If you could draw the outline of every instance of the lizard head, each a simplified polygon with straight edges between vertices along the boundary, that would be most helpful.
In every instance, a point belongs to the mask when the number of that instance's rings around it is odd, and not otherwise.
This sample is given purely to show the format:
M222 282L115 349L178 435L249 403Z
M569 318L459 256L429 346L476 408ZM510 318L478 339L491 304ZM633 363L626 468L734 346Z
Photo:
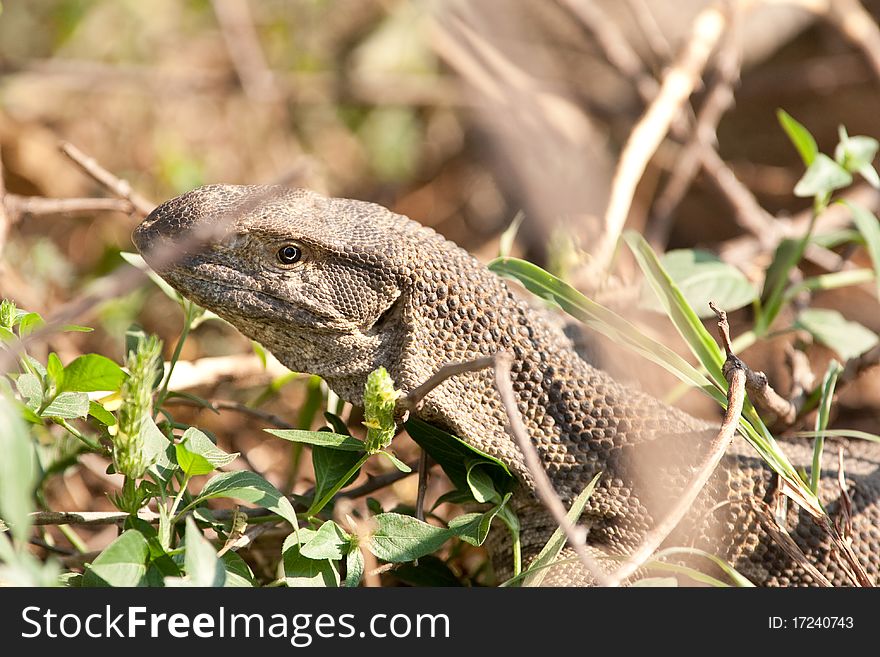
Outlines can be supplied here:
M291 369L325 376L343 397L358 397L367 373L388 361L399 335L385 324L402 292L398 253L402 247L399 217L379 206L352 200L327 198L311 191L275 187L213 185L199 188L160 205L134 230L133 241L150 266L182 295L220 315L253 340L260 342Z

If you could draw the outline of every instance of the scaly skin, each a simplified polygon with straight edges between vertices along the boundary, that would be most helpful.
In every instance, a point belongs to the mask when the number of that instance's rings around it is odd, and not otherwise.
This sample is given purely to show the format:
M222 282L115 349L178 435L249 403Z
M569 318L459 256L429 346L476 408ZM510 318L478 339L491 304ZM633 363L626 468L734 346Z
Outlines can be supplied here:
M229 321L247 336L260 342L291 370L321 375L344 400L360 405L367 373L384 365L400 389L409 393L446 363L470 360L502 350L513 353L512 382L526 426L559 495L568 504L599 471L604 474L584 513L590 548L598 554L628 554L675 500L697 468L715 431L711 426L617 382L579 358L565 336L512 294L507 285L464 251L433 231L377 205L286 188L219 185L200 188L160 205L135 231L133 239L146 260L179 292ZM754 582L763 585L809 585L815 582L764 533L749 500L766 496L773 480L765 464L743 440L738 438L667 545L694 545L725 558ZM521 483L513 501L523 524L523 545L527 557L541 547L556 525L534 498L531 478L513 441L505 431L506 417L488 370L451 377L427 397L420 415L508 464ZM853 502L853 546L872 578L880 569L880 444L846 443L845 470ZM843 562L822 530L804 513L790 509L788 521L792 535L820 572L836 584L849 584ZM832 516L837 512L836 448L827 446L820 497ZM501 577L510 573L510 546L504 531L491 536L489 546ZM547 584L589 584L588 575L578 565L554 568ZM795 466L809 466L813 450L806 444L791 442L783 446ZM277 254L285 245L295 245L302 257L284 265Z

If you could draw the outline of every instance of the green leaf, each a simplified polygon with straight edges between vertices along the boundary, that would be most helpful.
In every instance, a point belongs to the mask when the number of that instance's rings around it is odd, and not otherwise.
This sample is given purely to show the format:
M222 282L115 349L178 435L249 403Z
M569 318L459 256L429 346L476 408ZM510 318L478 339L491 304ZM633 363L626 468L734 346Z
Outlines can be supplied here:
M795 325L809 332L818 341L836 351L845 360L856 357L875 346L880 340L876 334L860 324L847 320L838 312L834 310L814 308L808 308L800 313Z
M391 563L407 562L433 553L452 537L456 536L473 545L480 545L485 541L492 519L499 513L500 505L484 513L470 513L454 518L447 528L433 526L410 516L394 513L384 513L374 516L375 530L365 546L377 557ZM506 503L511 494L509 492L502 503Z
M463 490L455 489L445 493L438 498L437 499L431 509L431 512L435 510L441 505L445 503L461 505L470 504L476 504L477 502L470 490ZM381 512L381 510L375 512L377 513Z
M82 585L88 587L110 586L117 587L131 587L144 585L148 558L150 553L147 541L141 533L133 529L125 531L98 556L86 569L83 576Z
M95 401L89 401L89 415L91 416L106 426L114 426L117 422L116 417L111 413L105 409L102 405Z
M345 587L352 588L357 587L362 579L365 568L365 562L362 552L356 546L348 552L346 559L346 578L344 584Z
M335 488L341 489L353 483L361 469L355 470L351 476L346 476L357 464L363 458L364 452L357 453L315 446L312 449L312 462L316 480L313 500L313 504L317 503ZM344 476L346 481L341 481Z
M0 519L10 526L13 536L19 541L27 541L30 531L30 522L29 515L33 506L32 500L37 474L37 461L32 442L14 406L4 397L0 398L0 456Z
M33 411L38 410L42 403L43 395L42 385L39 378L35 375L31 373L22 373L16 380L16 386L20 394L25 400L27 407Z
M37 329L45 325L45 322L39 314L31 312L32 313L26 313L21 316L19 324L19 335L23 338L27 336Z
M726 389L726 382L721 371L725 358L715 340L708 332L675 283L664 269L653 250L641 235L633 231L626 231L623 237L636 259L642 271L665 311L693 353L708 372L711 379L719 389Z
M341 435L350 436L351 434L344 420L337 415L328 411L323 414L325 418L332 428L335 433Z
M499 248L498 257L506 257L510 255L518 232L521 225L525 218L525 213L520 209L516 214L508 227L503 232L500 237L499 244Z
M86 354L75 359L64 368L64 383L61 390L78 392L111 391L118 390L124 380L127 376L120 366L108 358L97 354Z
M218 497L239 499L259 505L274 512L292 524L296 529L297 523L296 515L288 499L283 495L271 484L256 473L245 471L218 474L210 480L198 495L196 502Z
M54 384L55 390L59 392L64 389L63 386L65 372L64 371L64 367L59 357L55 352L51 352L48 357L46 367L47 375Z
M287 430L269 429L263 429L268 433L289 441L324 447L330 449L346 451L361 452L365 451L365 443L351 436L323 431L309 431L294 429Z
M252 340L251 342L252 348L254 352L257 356L260 361L263 368L265 369L267 365L267 356L265 348L257 342Z
M395 513L383 513L372 517L376 527L366 546L377 558L393 563L410 561L432 553L441 547L453 534L450 529L431 525L413 517ZM459 517L466 523L479 514L468 514Z
M835 159L843 168L852 173L859 173L875 188L880 187L880 178L872 165L874 159L880 146L880 142L873 138L865 136L859 136L849 137L844 127L839 125L840 141L835 150Z
M561 528L557 528L537 556L533 559L528 568L522 575L522 586L537 587L541 585L548 571L547 567L555 561L565 545L567 537ZM570 523L576 524L582 514L587 502L593 493L602 473L598 473L574 500L566 515Z
M208 474L214 471L214 466L203 457L188 450L184 444L178 443L175 447L176 461L183 472L185 478L188 479L194 476Z
M800 197L811 197L829 194L833 191L847 186L852 183L852 175L845 169L825 154L819 153L794 188L794 195Z
M162 585L165 577L180 577L182 573L181 568L167 552L160 542L158 531L156 527L136 516L128 515L123 524L123 530L133 529L139 531L147 542L150 554L147 578L151 575L150 570L154 569L158 572L157 585ZM140 485L143 486L146 482L142 481Z
M508 492L515 485L515 481L507 466L497 459L478 450L457 437L412 416L405 424L408 433L419 446L426 450L441 467L456 487L462 490L468 490L467 473L467 463L480 461L486 464L488 473L497 491Z
M317 560L308 558L300 554L300 545L297 541L296 534L292 534L287 537L282 548L285 583L290 587L338 587L340 582L339 574L333 562L326 559ZM314 532L304 529L298 532L303 541L309 540Z
M62 331L67 332L82 332L84 333L89 332L93 332L94 330L93 328L86 326L71 324L67 324L62 327Z
M500 501L501 497L495 488L494 483L491 477L482 466L485 464L481 461L472 461L466 464L467 470L466 477L468 486L473 497L478 503L485 503L495 501Z
M376 453L381 455L385 457L400 471L406 473L412 472L412 468L408 465L400 460L392 453L388 451L381 450Z
M683 249L669 251L660 257L660 263L680 290L688 304L692 307L700 318L714 317L714 314L707 304L712 301L729 312L750 304L756 297L755 289L742 272L707 251ZM653 294L648 293L647 287L643 289L640 305L645 308L660 312L665 310Z
M853 216L853 220L864 240L874 268L878 290L878 297L880 297L880 225L876 216L871 212L859 205L848 201L842 201L851 211Z
M341 560L350 549L352 537L330 519L322 524L315 534L308 542L301 545L300 554L305 557L312 559L322 559Z
M805 166L809 167L813 162L818 152L818 148L815 140L808 130L785 111L781 109L777 109L777 117L780 124L797 150Z
M711 561L730 577L736 586L754 588L755 586L750 580L741 574L726 561L712 554L696 548L680 547L668 548L656 553L652 561L648 563L649 567L654 568L659 567L668 568L675 565L661 562L660 559L673 555L681 554L696 555L707 559ZM699 577L699 573L685 572L689 577Z
M185 535L185 570L191 586L204 587L221 587L225 585L226 579L226 569L223 563L217 556L216 552L211 544L202 534L192 517L187 517Z
M455 536L474 546L481 546L487 537L492 522L505 506L513 493L507 493L501 502L487 511L479 513L466 514L455 518L449 522L449 530Z
M763 335L769 328L782 308L785 300L785 294L791 270L796 266L802 257L810 236L809 234L800 239L794 239L786 238L781 241L776 250L772 261L766 273L761 298L764 302L756 321L755 332L759 335Z
M152 464L147 468L157 479L166 483L177 468L176 457L174 446L156 424L148 414L143 419L140 429L140 437L143 441L142 454L145 461Z
M252 571L246 562L235 551L228 551L221 556L226 572L226 580L224 586L228 588L248 588L256 586L256 581Z
M89 412L89 401L87 393L83 392L62 392L53 399L47 407L40 412L40 416L45 417L55 417L68 419L77 418L83 418L87 416Z
M426 587L461 587L462 583L455 574L443 560L428 554L427 556L419 558L418 565L411 563L401 564L394 568L394 573L397 578L411 586Z
M221 468L230 464L239 456L238 452L232 453L228 453L217 447L206 434L194 427L190 427L184 433L181 438L181 442L190 453L201 456L215 469ZM185 471L186 469L178 457L178 462Z

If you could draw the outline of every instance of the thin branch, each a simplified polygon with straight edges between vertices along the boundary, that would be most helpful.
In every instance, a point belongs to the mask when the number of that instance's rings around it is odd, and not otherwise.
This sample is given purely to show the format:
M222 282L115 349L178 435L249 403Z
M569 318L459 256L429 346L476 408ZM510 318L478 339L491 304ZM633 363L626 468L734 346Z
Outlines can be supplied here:
M743 372L745 376L745 388L751 401L763 415L769 424L779 423L789 427L794 421L797 415L798 409L792 402L782 397L770 386L766 376L763 372L755 372L733 353L725 312L718 309L714 303L710 301L709 305L719 318L719 332L727 360L724 367L735 367Z
M780 527L774 514L765 501L751 497L750 502L753 509L756 513L763 528L780 548L796 563L811 576L818 585L825 587L833 587L832 583L813 565L787 531Z
M629 79L644 101L648 102L657 95L659 85L653 76L645 70L644 64L638 54L631 46L615 22L609 19L601 8L591 0L558 0L558 2L568 8L589 31L599 46L608 62Z
M260 43L247 0L211 0L214 12L220 26L223 39L228 53L239 80L246 94L252 101L268 103L278 103L282 98L275 81L274 75L268 66Z
M823 515L817 519L818 524L827 532L833 544L842 555L849 568L846 572L856 585L872 589L875 585L860 562L852 547L851 539L845 539L841 537L836 528L827 515Z
M119 524L130 518L130 514L123 512L78 512L56 511L38 511L30 514L31 523L36 526L69 524L82 526ZM259 520L270 520L274 515L280 523L283 519L267 509L259 508L241 508L237 509L210 509L213 518L222 522L233 518L236 513L246 515L250 521ZM159 522L160 514L145 508L138 511L137 517L142 520L154 524Z
M806 231L812 218L812 209L807 209L789 218L777 218L773 225L779 230L771 239L765 242L750 234L726 241L719 249L719 255L724 261L735 264L753 261L758 254L775 249L781 240L786 237L801 238ZM815 219L814 233L819 234L846 227L851 224L851 212L845 204L834 203ZM865 182L854 186L839 196L837 200L846 200L875 211L880 207L880 193ZM808 249L804 257L813 262L814 252Z
M278 428L285 429L289 429L293 427L291 423L278 416L263 410L249 407L241 403L228 400L208 400L208 409L217 412L220 410L230 410L257 418ZM195 400L184 397L171 397L165 400L165 405L184 405L199 408L206 408L204 405Z
M79 59L42 59L12 60L4 58L0 62L0 74L6 77L30 75L42 82L51 84L53 89L90 93L138 93L151 96L153 100L168 98L178 100L187 96L202 94L227 94L232 86L238 83L238 77L226 67L218 68L177 66L173 69L130 64L109 63ZM339 83L339 76L332 71L300 72L272 70L272 74L285 99L292 103L304 105L335 105L348 103L364 105L441 106L464 104L458 82L452 76L397 72L347 72L344 85Z
M6 206L15 223L25 216L40 216L60 214L70 215L109 211L130 214L135 210L131 202L125 199L109 198L50 198L35 196L21 196L9 193L6 197Z
M851 540L852 532L852 500L847 487L845 476L843 444L838 444L838 468L837 481L840 493L840 517L836 519L836 528L842 539L847 541Z
M858 0L795 0L795 3L815 12L830 22L843 36L849 40L861 50L877 77L880 78L880 32L875 19Z
M480 358L465 362L447 364L442 367L426 381L398 401L398 405L405 410L414 412L418 410L429 393L441 384L447 379L460 374L482 370L494 366L497 361L494 356Z
M428 456L426 451L422 449L420 455L418 465L418 488L416 506L416 518L421 521L425 520L424 507L424 503L427 490L428 480Z
M610 198L604 219L603 231L594 253L596 269L604 271L608 268L631 207L637 186L650 160L665 137L675 119L701 79L702 72L708 61L710 55L724 32L728 22L726 14L719 6L713 5L700 13L695 20L686 48L678 60L665 74L659 91L642 117L634 127L623 149L613 181Z
M787 427L793 425L798 413L798 407L794 402L784 398L775 391L770 385L764 372L755 372L743 363L746 374L746 387L750 401L754 404L764 420L770 426L778 426Z
M0 254L2 254L9 232L11 226L12 220L6 206L7 198L4 177L4 169L2 161L2 152L0 152Z
M661 63L671 60L673 56L673 51L667 38L657 21L652 9L645 0L627 0L626 4L643 37L650 48L657 62Z
M570 547L574 549L585 569L589 572L595 583L601 586L612 585L599 563L586 550L586 530L570 522L561 500L555 490L536 449L529 437L518 408L514 391L511 382L511 355L499 351L495 356L495 383L508 418L508 431L515 441L523 457L529 473L532 477L537 495L567 537Z
M713 307L719 318L718 327L720 337L728 356L723 371L729 385L727 393L727 408L719 432L709 445L708 453L695 476L689 483L672 509L645 536L641 544L609 578L611 586L618 585L635 572L644 564L675 528L690 509L692 505L721 460L737 431L745 397L746 374L740 366L740 359L731 358L729 328L725 312L717 310Z
M418 468L418 463L407 463L411 470L407 472L396 470L380 475L368 475L368 481L361 485L347 490L340 491L335 498L344 498L353 499L367 495L375 491L383 488L412 475Z
M136 192L128 181L119 178L100 165L93 157L89 156L69 142L63 141L59 144L59 149L88 175L115 195L130 202L139 215L147 216L157 205Z
M125 266L100 279L91 292L66 304L47 318L45 324L27 336L7 343L6 348L0 352L0 372L10 371L16 364L16 360L28 344L44 339L62 326L80 318L105 300L126 294L144 281L146 275L140 269ZM164 244L152 254L152 261L156 269L161 270L185 254L212 240L240 215L259 205L265 199L265 194L257 194L246 201L219 214L216 219L189 232L185 238ZM82 168L97 180L131 202L139 213L148 214L154 206L132 190L129 184L103 169L94 159L87 156L70 144L62 144L62 150Z

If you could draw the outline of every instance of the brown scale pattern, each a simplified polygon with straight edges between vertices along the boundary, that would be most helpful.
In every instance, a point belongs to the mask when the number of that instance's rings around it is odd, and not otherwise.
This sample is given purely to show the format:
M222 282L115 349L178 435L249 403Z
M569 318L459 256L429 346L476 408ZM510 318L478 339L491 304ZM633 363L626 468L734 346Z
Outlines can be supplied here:
M627 554L674 501L692 475L716 429L633 389L622 386L579 358L563 333L514 296L506 284L464 251L427 228L376 205L277 187L220 186L204 187L162 204L136 231L133 239L147 260L179 292L214 311L266 347L291 369L321 375L345 400L360 404L366 374L382 364L404 392L413 389L446 363L469 360L503 350L513 354L512 383L523 419L560 496L569 502L598 471L604 474L585 512L590 548L598 553ZM809 585L811 581L762 530L748 499L764 496L772 478L758 456L739 438L668 544L695 545L726 558L759 585ZM421 415L507 463L522 483L514 501L523 525L523 543L528 555L539 549L556 526L534 498L530 476L515 445L505 432L506 417L495 390L491 372L483 371L450 378L428 396ZM854 545L872 576L880 572L879 444L849 444L846 471L854 499ZM824 574L836 583L847 583L840 560L817 525L793 508L788 517L791 534ZM828 446L821 494L833 515L838 507L834 448ZM510 573L510 544L505 531L491 536L489 546L500 576ZM589 580L578 567L559 567L547 583L584 585ZM796 466L810 464L810 446L791 442L785 449ZM302 249L301 261L282 266L275 254L286 243ZM187 253L174 264L161 261L162 246L171 243Z

